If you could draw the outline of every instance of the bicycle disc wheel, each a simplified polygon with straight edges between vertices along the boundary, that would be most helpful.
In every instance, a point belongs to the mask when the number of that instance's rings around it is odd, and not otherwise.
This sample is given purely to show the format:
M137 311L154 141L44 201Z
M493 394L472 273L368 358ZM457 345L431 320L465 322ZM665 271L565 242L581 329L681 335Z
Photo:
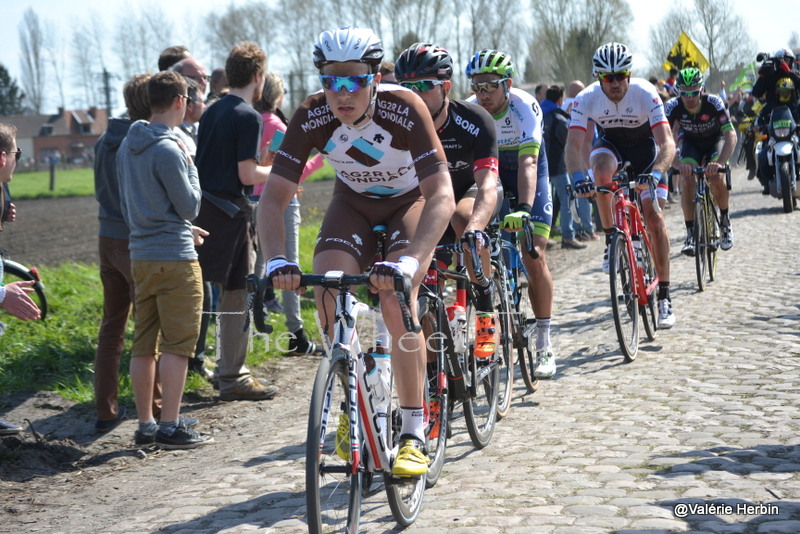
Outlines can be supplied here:
M499 344L495 348L495 353L493 357L499 364L497 415L499 419L506 417L510 410L513 393L514 371L514 362L511 341L513 334L512 319L506 286L505 276L502 268L496 268L492 279L493 287L492 307L497 315L497 327L500 331Z
M632 361L637 357L639 335L638 330L638 322L639 312L632 267L625 236L619 233L614 236L611 245L611 253L609 259L609 272L612 310L617 336L621 351L626 361Z
M534 374L536 363L536 355L533 348L535 341L533 337L535 333L535 320L528 290L528 280L523 270L519 268L516 272L516 288L515 292L518 296L514 315L513 326L515 330L514 335L514 344L517 350L519 364L523 380L530 392L538 391L540 380Z
M470 303L467 310L468 340L468 351L465 364L465 373L469 373L469 397L463 404L464 417L467 429L474 446L479 449L484 448L491 440L495 427L497 411L499 378L499 366L489 358L478 359L474 355L475 323L475 314L474 309Z
M717 255L717 251L719 247L720 241L719 213L713 201L710 193L706 195L706 212L708 245L708 271L709 281L714 281L716 275Z
M384 472L384 483L388 502L394 518L400 526L406 527L412 524L417 518L421 510L426 486L427 475L417 478L401 478L395 477L389 472ZM399 446L402 421L401 421L399 400L394 393L392 403L392 440L393 448L396 454Z
M699 291L704 291L705 287L705 280L708 264L708 242L706 213L703 202L695 202L694 236L695 244L695 257L696 273Z
M17 281L35 281L33 288L35 292L28 294L39 308L42 320L46 318L48 309L48 305L44 286L39 277L38 272L34 269L31 270L16 262L7 259L3 259L3 276L2 281L7 284Z
M350 461L342 458L337 452L337 429L340 424L349 424L350 405L348 391L348 370L345 358L337 359L337 348L330 358L322 358L316 377L312 393L308 424L306 446L306 496L308 528L311 533L345 530L354 533L358 531L362 490L362 470L357 468L353 474ZM350 456L348 429L347 443L339 447L345 457Z
M428 488L434 486L438 480L444 464L450 412L449 399L447 388L447 374L445 349L448 338L449 325L446 319L446 313L442 302L437 300L437 305L429 312L420 318L420 324L427 323L423 328L435 335L426 335L429 359L434 358L427 365L427 394L429 414L427 426L425 430L429 464L426 483Z
M647 295L647 304L639 306L640 315L643 322L644 328L648 341L654 341L657 335L657 294L658 288L654 287L651 292ZM655 267L650 249L646 245L645 241L642 238L642 245L641 250L643 265L645 286L641 291L646 291L656 278L656 272Z

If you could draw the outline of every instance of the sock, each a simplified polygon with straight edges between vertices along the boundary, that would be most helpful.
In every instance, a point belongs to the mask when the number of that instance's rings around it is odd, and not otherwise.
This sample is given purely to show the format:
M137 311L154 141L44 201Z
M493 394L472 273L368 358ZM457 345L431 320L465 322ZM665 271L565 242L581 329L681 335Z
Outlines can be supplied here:
M729 226L730 225L729 216L729 210L727 209L720 209L720 219L721 225L725 226Z
M669 293L670 283L669 281L663 282L665 281L659 281L658 292L658 300L665 299L672 301Z
M610 245L611 241L611 237L613 236L615 232L614 228L607 228L605 229L604 229L606 245Z
M405 407L401 407L401 418L402 422L401 429L401 436L412 436L424 443L424 411L422 407L409 408Z
M536 333L537 331L536 349L542 349L551 346L550 337L550 330L551 318L542 318L536 317Z
M694 220L685 220L685 224L686 228L690 235L692 233L694 225Z
M158 423L158 430L163 433L169 435L175 432L177 428L177 421L162 421Z
M146 422L142 423L138 423L138 430L140 434L147 435L151 435L155 434L158 429L158 422L154 419L156 418L152 418Z
M477 311L489 313L493 311L492 301L493 289L493 284L490 283L488 286L484 287L477 284L472 284L475 296L475 303Z

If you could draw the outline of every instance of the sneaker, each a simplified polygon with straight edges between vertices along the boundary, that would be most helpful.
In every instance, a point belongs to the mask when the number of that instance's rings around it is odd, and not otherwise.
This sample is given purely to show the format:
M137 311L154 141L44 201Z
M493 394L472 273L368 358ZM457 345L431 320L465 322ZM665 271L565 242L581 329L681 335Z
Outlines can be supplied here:
M401 441L399 452L392 467L392 474L397 477L420 477L426 474L428 470L429 459L423 451L423 443L414 438L406 438Z
M323 352L322 347L309 340L304 330L301 328L293 334L289 341L288 351L284 354L290 356L297 356L321 354Z
M561 245L562 248L577 249L583 249L587 247L587 245L574 238L573 239L563 238Z
M722 225L721 228L721 233L720 246L724 251L730 250L733 246L733 234L732 229L730 225Z
M273 398L276 394L278 390L276 386L270 385L262 380L257 380L250 377L246 382L234 384L230 389L220 393L220 399L224 401L251 400L268 400Z
M602 270L604 274L609 274L609 250L610 246L611 245L607 246L604 252L602 264Z
M339 416L339 420L337 428L335 446L336 453L343 461L350 461L350 431L349 418L347 414L341 413Z
M690 233L686 238L683 246L681 250L681 253L687 256L691 257L695 257L695 242L693 237Z
M592 232L581 232L576 236L576 240L584 242L593 241L598 239L598 235Z
M676 320L673 311L671 301L668 299L658 299L658 317L657 326L659 330L664 330L672 328L674 325Z
M534 369L534 377L547 379L552 378L555 374L556 370L555 357L553 351L549 348L540 349L536 351L536 365Z
M268 300L263 303L265 308L268 312L279 313L283 313L284 310L282 306L277 297Z
M105 433L110 431L120 424L124 420L126 416L126 408L123 406L119 406L117 415L114 419L108 420L96 420L95 427L95 431L98 433Z
M192 428L196 426L199 422L197 418L185 416L179 416L178 423L179 426L183 426L186 428Z
M761 194L764 196L769 196L770 194L770 189L769 185L764 185Z
M156 433L149 434L143 433L137 430L134 435L134 441L136 445L151 445L155 443L155 437Z
M493 313L482 313L477 315L476 320L476 332L474 353L477 358L486 358L494 354L496 345L499 341L499 332L496 326L496 315Z
M179 425L170 435L158 429L155 435L155 443L159 448L171 450L193 449L214 441L212 437L201 435L194 430L181 425Z
M5 436L18 434L22 431L22 427L19 426L0 419L0 436Z
M754 179L756 174L756 173L755 169L750 169L748 173L747 180L749 181Z

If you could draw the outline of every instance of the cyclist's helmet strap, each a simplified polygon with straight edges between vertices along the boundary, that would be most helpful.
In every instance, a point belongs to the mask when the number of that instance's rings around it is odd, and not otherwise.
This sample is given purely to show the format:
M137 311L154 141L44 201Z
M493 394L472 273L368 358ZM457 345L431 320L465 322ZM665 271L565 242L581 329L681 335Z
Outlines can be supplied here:
M681 69L675 83L676 87L687 87L702 86L704 83L704 78L700 70L693 67Z
M445 49L430 43L415 43L401 53L395 63L395 76L400 81L419 78L430 78L444 80L450 80L453 72L453 64L451 56Z
M334 30L325 31L320 34L314 47L313 56L314 65L319 71L326 63L356 61L369 64L371 73L377 73L384 56L384 52L381 41L371 29L365 28L341 27Z
M509 55L501 51L489 49L485 49L476 53L471 59L467 65L466 70L466 75L470 78L476 74L490 73L497 74L501 76L511 78L515 71L513 64Z
M631 70L632 66L632 56L627 46L623 44L614 42L610 42L599 47L596 51L592 60L593 68L592 73L595 78L601 73L614 73Z

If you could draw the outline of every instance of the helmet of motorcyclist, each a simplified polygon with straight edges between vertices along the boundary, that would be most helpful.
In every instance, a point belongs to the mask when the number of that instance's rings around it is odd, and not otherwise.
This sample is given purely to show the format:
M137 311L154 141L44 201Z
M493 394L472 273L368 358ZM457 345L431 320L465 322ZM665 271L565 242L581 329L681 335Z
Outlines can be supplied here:
M789 77L785 77L778 80L776 87L776 91L778 96L778 100L780 103L787 104L791 101L795 88L794 82Z
M626 45L614 42L610 42L599 47L594 54L592 61L592 73L595 78L602 73L617 73L631 70L632 64L632 55Z
M497 74L503 77L511 78L515 71L510 55L500 51L491 49L485 49L476 53L471 59L466 67L466 76L471 79L474 75L488 73Z
M704 78L701 71L697 68L691 67L680 70L675 83L676 87L682 88L700 86L704 85Z
M447 50L431 43L415 43L401 53L395 64L395 75L398 81L420 78L428 78L444 80L450 80L453 72L453 61Z
M365 28L341 27L334 30L325 31L320 34L314 47L313 60L315 66L319 71L327 63L356 61L369 64L371 74L377 73L384 56L384 52L381 41L371 29Z
M778 60L777 65L780 70L784 72L789 72L792 68L795 61L795 56L791 49L786 48L782 48L777 50L773 56L774 59Z

